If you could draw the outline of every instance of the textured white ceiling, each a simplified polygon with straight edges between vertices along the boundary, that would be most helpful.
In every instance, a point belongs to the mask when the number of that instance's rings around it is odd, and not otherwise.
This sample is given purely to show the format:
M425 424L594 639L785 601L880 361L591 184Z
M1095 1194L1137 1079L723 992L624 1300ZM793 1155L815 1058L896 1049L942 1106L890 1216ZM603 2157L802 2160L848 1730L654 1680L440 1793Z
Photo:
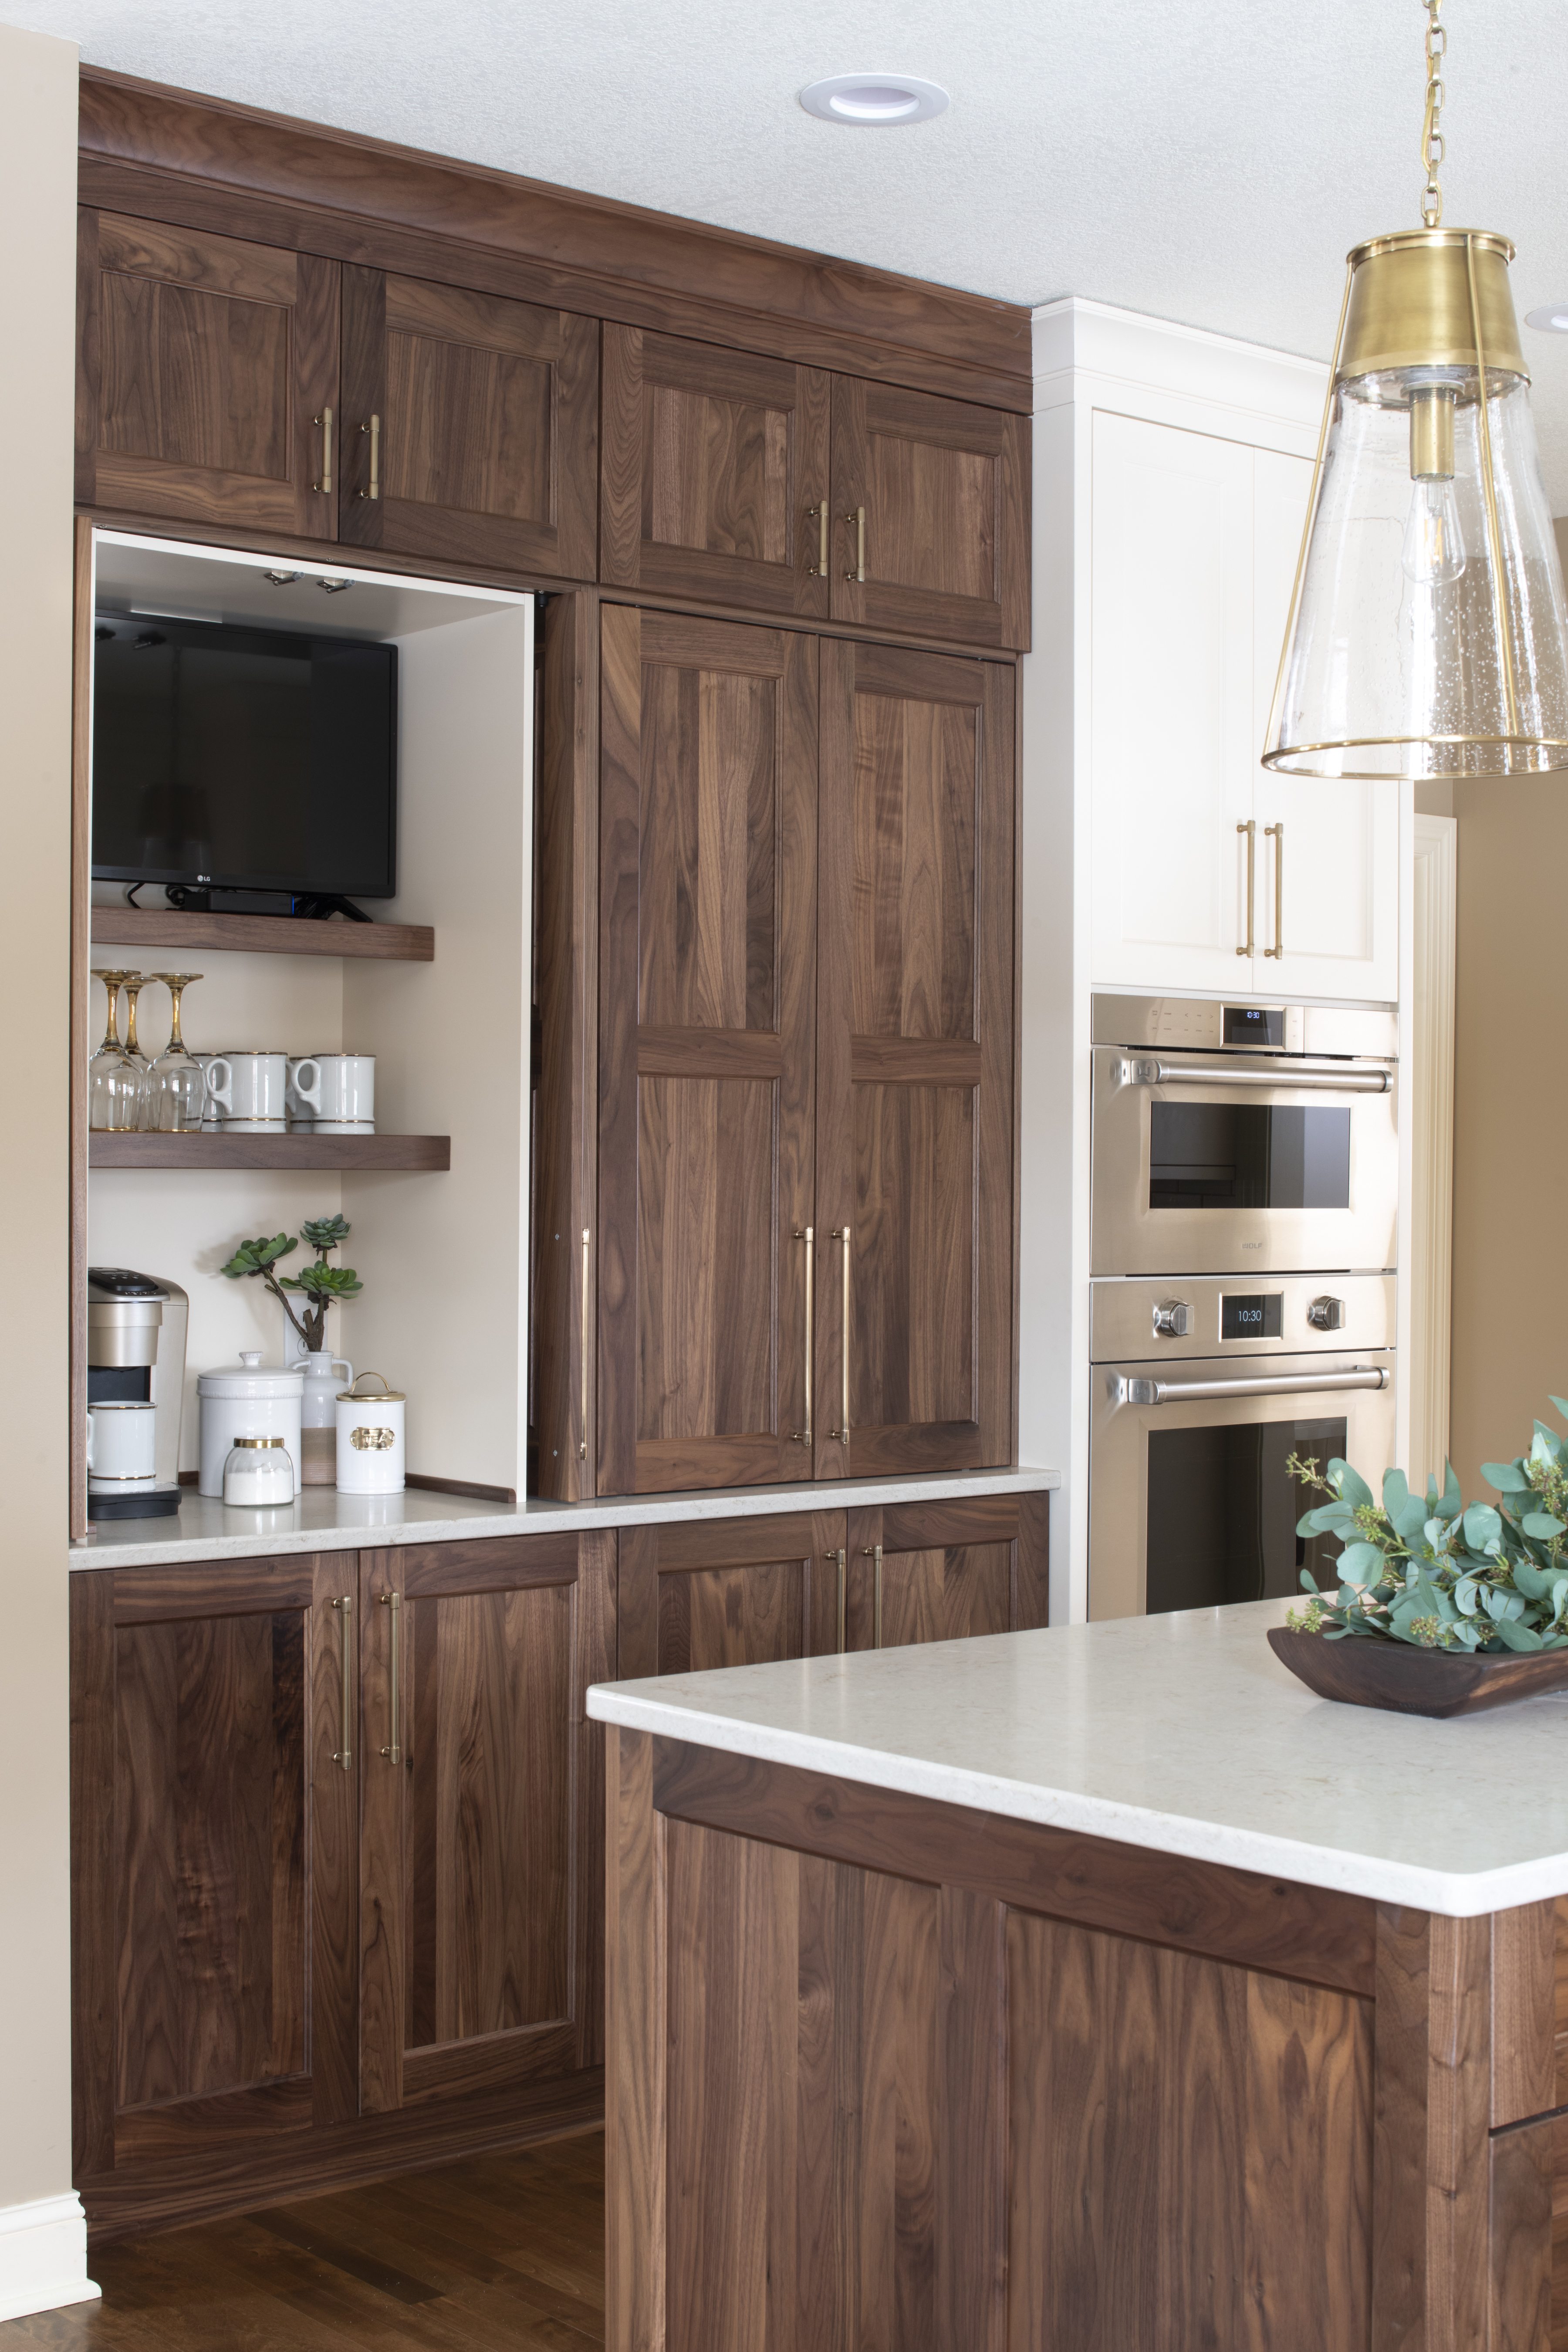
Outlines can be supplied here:
M1030 304L1069 291L1326 358L1349 244L1417 221L1424 9L1417 0L1321 0L1312 9L1261 0L0 0L16 22L79 39L86 60ZM1449 0L1447 221L1503 230L1521 248L1513 278L1519 311L1568 295L1568 177L1562 170L1568 25L1565 0ZM873 68L922 74L948 87L952 107L936 121L903 130L853 131L809 118L795 101L799 87L831 71ZM1568 510L1568 339L1526 334L1552 507Z

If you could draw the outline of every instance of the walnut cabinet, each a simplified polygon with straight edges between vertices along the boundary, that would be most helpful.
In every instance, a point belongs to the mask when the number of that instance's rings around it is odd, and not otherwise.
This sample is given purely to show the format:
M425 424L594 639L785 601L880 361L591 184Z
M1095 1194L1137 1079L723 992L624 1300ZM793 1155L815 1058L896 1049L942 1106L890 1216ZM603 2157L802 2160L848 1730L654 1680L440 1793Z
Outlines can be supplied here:
M1013 666L605 604L602 614L598 911L597 1488L603 1494L1002 1465L1012 1457L1015 775Z

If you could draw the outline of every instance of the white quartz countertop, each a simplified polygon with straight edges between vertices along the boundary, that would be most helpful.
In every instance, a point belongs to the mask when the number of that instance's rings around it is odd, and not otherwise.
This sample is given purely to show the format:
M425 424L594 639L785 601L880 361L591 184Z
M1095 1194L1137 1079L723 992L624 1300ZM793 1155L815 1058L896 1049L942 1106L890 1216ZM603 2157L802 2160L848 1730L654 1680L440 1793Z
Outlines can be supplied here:
M574 1505L532 1500L512 1507L418 1488L382 1496L341 1495L335 1487L305 1487L290 1506L274 1509L237 1508L189 1492L176 1517L103 1523L89 1538L69 1545L68 1562L72 1570L277 1556L280 1553L434 1542L456 1538L530 1534L854 1507L1053 1489L1061 1484L1058 1470L1024 1467L958 1474L597 1499Z
M595 1686L587 1696L592 1718L928 1798L1451 1916L1468 1916L1568 1893L1568 1693L1443 1722L1318 1700L1274 1657L1264 1637L1289 1604L1267 1602Z

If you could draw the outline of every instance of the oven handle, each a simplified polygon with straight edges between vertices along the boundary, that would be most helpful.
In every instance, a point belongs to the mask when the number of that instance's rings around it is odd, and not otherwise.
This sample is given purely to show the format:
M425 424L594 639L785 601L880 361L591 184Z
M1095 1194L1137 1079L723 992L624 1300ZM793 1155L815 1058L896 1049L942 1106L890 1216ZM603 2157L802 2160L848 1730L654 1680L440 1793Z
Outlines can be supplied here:
M1314 1089L1339 1093L1385 1094L1392 1090L1392 1074L1384 1069L1347 1072L1290 1071L1288 1066L1267 1070L1242 1067L1227 1068L1173 1064L1152 1059L1141 1059L1124 1064L1122 1068L1132 1083L1147 1086L1172 1084L1205 1085L1220 1087L1254 1087L1285 1089Z
M1110 1385L1112 1403L1143 1406L1207 1400L1358 1391L1384 1391L1390 1384L1390 1374L1384 1368L1357 1368L1349 1371L1269 1377L1246 1377L1205 1381L1173 1381L1114 1376Z

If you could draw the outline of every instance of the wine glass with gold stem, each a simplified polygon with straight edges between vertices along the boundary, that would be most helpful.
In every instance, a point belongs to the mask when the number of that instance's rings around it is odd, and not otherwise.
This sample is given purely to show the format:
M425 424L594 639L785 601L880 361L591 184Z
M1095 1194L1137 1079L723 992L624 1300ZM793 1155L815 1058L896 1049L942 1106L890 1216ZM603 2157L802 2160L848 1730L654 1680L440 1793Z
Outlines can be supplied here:
M121 970L94 968L94 976L104 982L109 998L105 1037L89 1063L89 1125L93 1131L134 1132L141 1123L144 1100L143 1074L141 1060L132 1057L121 1042L119 1032L119 1001L121 991L134 975Z
M149 977L139 971L130 971L123 976L122 990L126 1003L126 1028L123 1050L139 1072L142 1083L141 1115L136 1124L142 1129L148 1127L153 1091L149 1073L150 1067L148 1056L138 1041L137 1029L138 998Z
M184 989L205 975L194 972L154 972L148 977L167 986L171 994L171 1033L165 1047L150 1062L148 1073L149 1093L144 1124L148 1129L167 1132L195 1132L201 1129L205 1097L205 1073L202 1066L184 1044L181 1024L181 1003Z

